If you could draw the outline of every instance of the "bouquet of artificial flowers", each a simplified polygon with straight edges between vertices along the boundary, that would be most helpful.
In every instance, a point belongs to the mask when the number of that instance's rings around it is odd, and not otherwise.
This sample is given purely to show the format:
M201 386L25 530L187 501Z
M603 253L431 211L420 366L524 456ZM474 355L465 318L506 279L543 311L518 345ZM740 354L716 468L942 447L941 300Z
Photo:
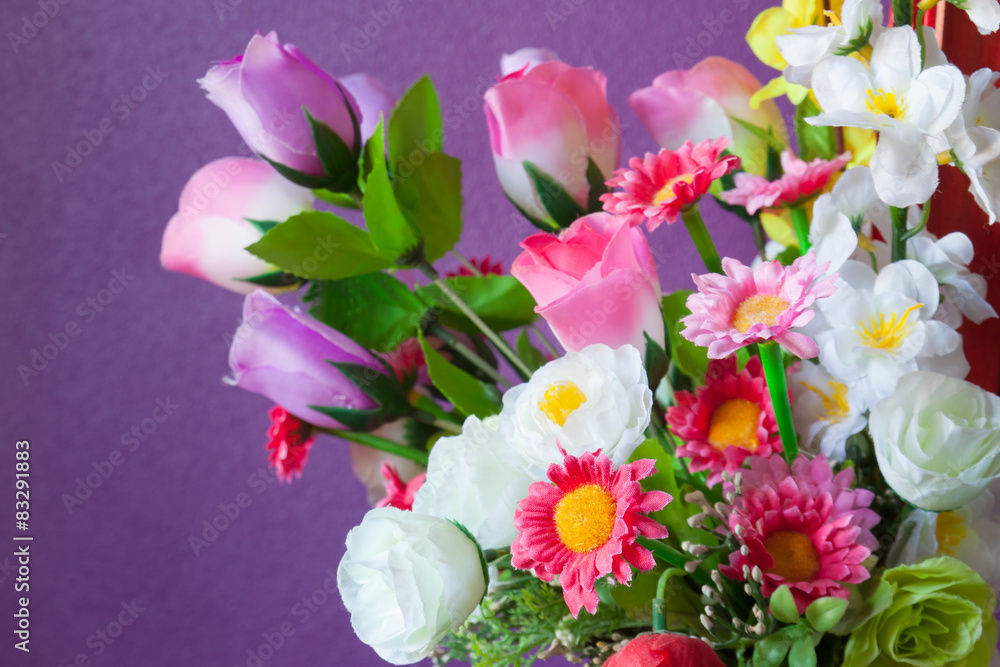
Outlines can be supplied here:
M315 438L324 432L351 442L352 463L376 505L347 536L337 584L357 635L391 664L459 660L478 665L518 665L553 656L612 667L670 665L983 667L997 662L996 592L1000 586L1000 524L991 490L1000 475L1000 398L963 380L969 370L958 325L994 317L966 235L934 236L925 229L941 165L959 168L992 224L1000 204L1000 97L997 73L983 68L967 78L949 62L925 20L936 1L896 0L889 22L878 0L788 0L758 16L747 37L755 53L782 74L764 86L737 63L712 56L688 70L666 72L627 100L661 149L620 166L619 121L599 71L566 65L546 50L527 49L503 57L497 83L484 94L487 127L499 181L518 213L540 230L524 239L509 274L489 258L468 260L453 251L463 228L460 162L443 152L442 117L432 80L422 77L399 100L366 74L335 78L273 34L253 36L243 55L212 68L200 82L257 156L216 160L193 175L164 234L162 264L246 294L243 323L232 338L230 383L271 398L270 461L283 481L300 474ZM706 266L690 289L662 295L647 235L675 233L681 220ZM719 255L698 210L706 196L746 222L760 254L751 266ZM949 0L987 33L1000 27L997 0ZM774 97L795 104L796 155ZM443 276L435 265L450 252L463 268Z

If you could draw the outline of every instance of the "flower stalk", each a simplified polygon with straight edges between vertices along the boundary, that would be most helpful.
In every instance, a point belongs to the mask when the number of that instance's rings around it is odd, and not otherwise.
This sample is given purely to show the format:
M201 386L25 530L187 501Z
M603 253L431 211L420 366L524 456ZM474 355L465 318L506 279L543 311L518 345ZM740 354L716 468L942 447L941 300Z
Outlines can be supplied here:
M683 209L681 215L686 228L692 240L708 271L721 274L723 272L720 258L713 240L706 227L697 204L693 204Z
M338 429L321 429L325 432L345 440L408 459L426 467L429 460L429 454L425 451L421 451L369 433L356 432Z
M784 458L791 466L797 457L799 451L788 392L787 382L781 347L778 343L770 341L759 343L759 349L760 357L763 364L765 379L769 390L783 448Z
M810 222L807 214L804 208L797 207L790 209L793 226L799 246L801 254L805 254L810 249L811 245L809 238Z

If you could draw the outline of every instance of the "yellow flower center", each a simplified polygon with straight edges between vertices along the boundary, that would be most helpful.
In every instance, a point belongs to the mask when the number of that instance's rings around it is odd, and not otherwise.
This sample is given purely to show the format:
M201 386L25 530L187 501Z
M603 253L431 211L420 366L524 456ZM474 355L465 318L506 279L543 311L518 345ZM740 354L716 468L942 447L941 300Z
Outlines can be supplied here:
M753 295L741 302L733 316L731 326L742 333L746 333L754 324L763 323L770 326L775 324L778 317L789 308L789 303L780 297L768 295Z
M847 386L835 380L830 380L829 384L830 390L828 394L821 389L805 382L799 382L803 387L817 394L821 399L824 411L819 419L832 423L838 423L850 413L850 409L847 399Z
M612 535L617 507L615 499L603 488L595 484L588 484L579 487L562 498L556 505L554 515L557 532L561 541L567 548L576 553L587 553L605 544Z
M543 400L538 403L539 409L553 422L561 427L565 425L566 420L570 414L582 405L587 399L581 390L573 382L558 382L550 385L545 391Z
M958 547L967 537L967 531L962 517L955 513L949 511L938 514L936 523L935 534L938 544L938 550L937 555L943 555L954 556Z
M752 452L757 450L759 443L756 432L761 410L756 403L743 399L733 399L723 403L714 411L710 422L708 440L715 449L722 451L731 446L740 447Z
M906 112L907 106L902 95L897 96L894 89L887 93L880 88L876 91L869 89L866 104L869 111L878 115L886 115L895 119L901 118Z
M767 573L779 575L789 582L797 582L812 581L819 571L819 555L810 537L800 532L789 530L774 532L764 540L764 547L774 560L774 566L766 570Z
M660 204L671 201L677 197L674 191L674 186L681 182L689 184L693 183L693 174L685 173L669 180L656 194L654 198L654 204Z
M857 331L863 343L870 348L891 351L898 349L906 335L907 331L906 324L911 313L921 308L923 304L917 304L908 308L897 322L897 314L893 312L887 321L885 315L880 312L877 323L874 315L870 318L870 326L859 320Z

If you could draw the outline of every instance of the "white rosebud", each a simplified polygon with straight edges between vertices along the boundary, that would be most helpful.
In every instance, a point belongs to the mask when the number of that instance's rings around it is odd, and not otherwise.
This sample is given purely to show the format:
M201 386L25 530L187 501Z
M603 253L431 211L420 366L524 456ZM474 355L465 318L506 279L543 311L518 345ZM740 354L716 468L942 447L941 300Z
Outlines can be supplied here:
M513 523L517 503L528 495L528 487L535 480L518 471L499 457L505 446L498 436L496 417L487 418L485 422L470 416L463 425L462 434L438 440L431 451L427 469L427 477L414 498L413 508L415 512L457 521L467 528L485 549L494 549L509 546L519 533Z
M972 500L993 480L1000 477L1000 398L968 382L931 372L920 371L904 376L899 382L894 393L872 408L869 423L879 466L888 483L902 498L925 510L944 511L958 508Z
M624 464L642 441L651 416L652 395L639 351L629 344L616 349L598 343L550 362L537 370L528 382L511 388L503 397L503 410L500 416L500 432L507 446L504 450L511 464L538 479L544 479L548 465L562 462L564 457L559 448L576 457L600 449L611 458L616 467Z
M487 583L478 546L460 529L446 520L387 507L368 511L360 525L349 531L346 541L347 551L338 568L337 583L345 606L351 613L352 627L359 638L371 646L383 660L398 665L415 663L427 657L446 634L461 627L476 608L485 593Z

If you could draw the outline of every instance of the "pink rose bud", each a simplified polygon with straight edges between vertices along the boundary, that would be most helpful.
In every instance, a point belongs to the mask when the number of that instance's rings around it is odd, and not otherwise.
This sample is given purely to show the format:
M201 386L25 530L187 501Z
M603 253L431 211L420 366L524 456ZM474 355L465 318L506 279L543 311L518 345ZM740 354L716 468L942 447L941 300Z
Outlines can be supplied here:
M521 73L522 70L531 69L542 63L550 61L554 61L558 60L558 56L553 52L548 49L527 47L519 50L511 54L503 54L500 61L501 69L501 76L506 77L515 73Z
M356 102L361 112L360 128L362 141L366 142L372 136L378 123L380 114L384 117L383 123L386 127L397 100L381 81L362 73L356 73L341 78L340 82Z
M362 114L351 94L339 86L338 81L306 57L293 44L280 45L274 31L265 37L258 34L252 37L243 55L212 67L199 83L207 92L208 99L225 111L247 144L260 155L305 174L321 176L325 173L315 145L311 128L303 109L307 109L312 117L330 127L351 150L355 149L354 128L350 110L360 122Z
M731 139L730 151L742 158L744 169L752 173L765 174L767 159L766 142L732 119L738 119L772 133L784 143L788 138L784 121L776 104L770 100L763 102L756 111L750 107L749 98L761 88L760 82L742 65L721 57L709 57L687 70L668 71L655 78L652 86L635 91L629 98L629 104L661 148L676 149L689 140L696 144L705 140L723 137Z
M253 283L241 280L276 271L274 267L244 249L261 238L263 231L248 220L281 222L293 215L312 208L314 198L310 190L290 183L264 162L249 158L227 157L212 162L198 170L187 183L181 193L178 212L171 218L164 232L160 260L165 269L198 277L230 290L246 294L257 288Z
M533 235L520 244L524 251L513 263L511 273L527 288L538 304L535 310L543 316L565 349L574 352L593 344L602 343L614 349L629 343L644 353L646 346L644 332L660 345L664 344L664 325L660 309L661 295L657 271L651 251L642 229L628 225L628 217L595 212L579 219L557 236L546 233Z
M617 112L607 103L605 75L591 68L575 68L555 60L538 63L536 59L548 56L535 50L525 55L524 51L512 55L523 67L506 76L486 92L484 98L492 151L500 183L509 198L526 213L539 220L552 221L552 216L544 207L533 183L523 165L526 160L559 183L583 211L588 207L589 186L587 176L588 158L594 161L605 179L610 178L620 162L620 127Z

